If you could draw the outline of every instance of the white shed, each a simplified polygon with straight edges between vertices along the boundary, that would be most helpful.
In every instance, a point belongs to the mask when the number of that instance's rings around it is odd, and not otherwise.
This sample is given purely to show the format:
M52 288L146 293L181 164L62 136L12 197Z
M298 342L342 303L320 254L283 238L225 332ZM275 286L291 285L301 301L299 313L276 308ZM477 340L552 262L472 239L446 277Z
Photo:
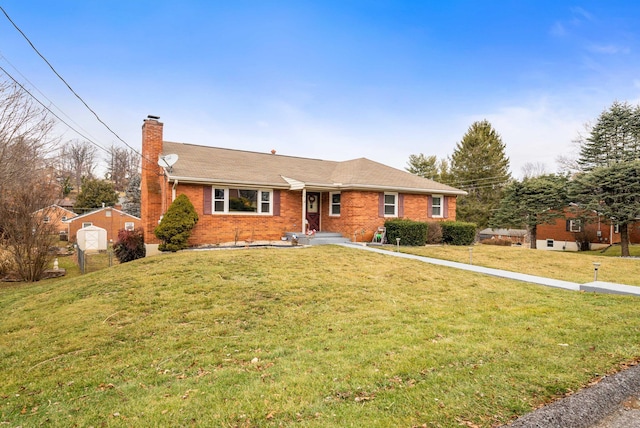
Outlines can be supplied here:
M88 226L78 230L76 236L76 241L79 248L84 251L92 251L107 250L107 232L105 229L95 226Z

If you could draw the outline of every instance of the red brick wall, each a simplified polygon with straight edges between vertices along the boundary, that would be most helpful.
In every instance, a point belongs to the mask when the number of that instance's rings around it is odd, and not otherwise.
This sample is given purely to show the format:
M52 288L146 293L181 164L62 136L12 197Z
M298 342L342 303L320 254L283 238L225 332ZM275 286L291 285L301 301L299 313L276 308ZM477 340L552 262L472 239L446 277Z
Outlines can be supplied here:
M204 214L204 185L178 184L175 195L185 194L195 207L199 220L191 234L188 244L192 246L221 244L239 241L245 242L250 241L277 240L287 232L300 232L302 219L302 191L280 191L280 216L267 215L237 214ZM387 218L378 216L379 192L353 191L343 191L341 195L341 216L329 216L329 192L322 192L320 209L321 217L321 231L337 232L350 239L360 241L370 241L375 230L384 223ZM429 218L427 214L427 195L403 195L404 206L404 218L420 221L435 221L454 220L456 215L451 215L447 218ZM448 197L448 213L455 213L456 199ZM169 206L171 202L171 193L169 189L166 194L165 206Z
M58 206L50 206L37 212L36 215L41 217L45 216L49 216L49 223L56 233L64 232L68 232L68 225L63 222L62 218L70 219L77 216L77 214Z
M91 222L95 226L105 229L107 232L107 242L112 241L116 243L119 231L125 228L125 222L134 222L134 229L139 229L143 226L141 220L116 210L106 208L106 209L97 211L97 212L86 215L70 223L69 224L69 241L75 242L77 231L81 228L83 223ZM109 217L107 213L111 214Z
M353 241L354 237L359 242L366 242L371 241L374 232L378 227L383 226L388 217L379 217L378 212L378 204L380 192L350 191L342 191L341 196L341 213L339 217L329 216L329 193L323 193L321 209L322 214L321 221L321 230L326 231L338 232ZM428 214L428 195L403 194L403 218L419 221L455 221L456 197L447 197L448 209L448 218L431 218Z
M567 219L573 219L577 218L576 214L570 211L566 210L563 217L556 219L550 223L538 225L536 239L539 241L544 241L548 239L552 239L556 241L568 242L572 243L576 242L576 236L579 232L573 232L567 231L566 223ZM602 221L599 227L595 217L592 222L587 222L584 226L588 236L593 237L590 242L595 243L610 244L610 223L606 221ZM620 243L620 233L614 233L612 243ZM597 236L598 227L601 231L601 237Z
M153 119L146 119L142 127L142 159L141 190L141 217L144 223L143 226L145 243L159 243L153 232L165 208L162 202L162 189L165 184L165 178L162 174L162 169L156 164L162 151L163 133L163 124Z
M193 246L213 244L221 244L239 241L250 242L268 240L278 240L287 232L299 232L303 229L301 225L302 219L302 191L280 191L280 216L247 214L204 214L204 185L178 184L176 191L176 197L181 194L185 194L189 199L198 213L199 219L189 239L189 245ZM172 201L168 200L167 205Z

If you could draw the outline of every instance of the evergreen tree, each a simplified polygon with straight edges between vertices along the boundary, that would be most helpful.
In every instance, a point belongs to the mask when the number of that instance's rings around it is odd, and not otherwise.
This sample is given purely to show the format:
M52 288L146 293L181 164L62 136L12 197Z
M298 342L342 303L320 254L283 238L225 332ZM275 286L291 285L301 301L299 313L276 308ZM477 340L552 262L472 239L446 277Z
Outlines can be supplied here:
M590 134L585 140L580 142L580 154L577 162L581 170L589 171L597 167L609 166L616 163L639 159L640 155L640 106L633 107L627 103L614 102L609 109L602 112L596 121L595 125L591 127Z
M496 209L500 202L504 186L508 183L510 178L509 167L509 161L505 153L505 146L499 134L495 131L486 119L472 124L462 139L457 145L451 157L451 170L452 180L449 184L467 191L468 195L459 197L457 207L457 220L465 222L473 222L480 228L486 227L492 212Z
M135 174L130 180L127 188L125 194L125 200L123 204L123 211L129 214L137 217L141 217L141 187L140 189L141 178L140 174Z
M504 196L490 221L490 227L526 227L530 234L530 247L536 249L537 225L547 223L554 219L563 217L563 209L568 203L567 195L568 177L550 174L532 178L526 178L521 181L512 181L504 189Z
M162 242L159 246L159 251L169 251L174 252L189 247L187 242L193 228L199 219L194 207L186 195L180 194L172 203L162 218L159 225L155 228L154 233Z
M439 159L434 155L426 156L421 153L419 155L411 154L407 163L406 171L416 175L442 183L446 183L450 178L449 164L447 159Z
M581 173L576 176L571 184L570 191L571 198L580 204L583 209L595 211L619 225L620 231L622 256L629 256L629 225L637 221L640 216L640 160L613 163L609 166L596 167L590 171Z
M93 209L99 208L103 206L114 206L118 201L118 196L112 183L106 181L94 179L88 179L83 181L81 192L79 193L73 208L76 213L82 214Z

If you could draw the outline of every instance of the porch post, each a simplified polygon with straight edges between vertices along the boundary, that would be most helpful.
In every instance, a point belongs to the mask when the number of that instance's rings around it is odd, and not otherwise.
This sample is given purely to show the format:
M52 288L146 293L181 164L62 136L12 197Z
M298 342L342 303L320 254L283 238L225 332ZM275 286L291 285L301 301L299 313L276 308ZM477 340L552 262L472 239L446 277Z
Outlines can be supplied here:
M306 219L306 188L302 188L302 221L301 225L302 235L306 235L306 229L305 225Z

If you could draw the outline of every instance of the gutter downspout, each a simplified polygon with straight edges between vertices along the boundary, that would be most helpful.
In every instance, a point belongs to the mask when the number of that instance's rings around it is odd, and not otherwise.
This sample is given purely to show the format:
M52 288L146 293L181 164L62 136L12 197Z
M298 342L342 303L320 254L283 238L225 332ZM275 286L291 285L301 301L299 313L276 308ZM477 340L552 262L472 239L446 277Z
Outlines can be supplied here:
M176 197L176 188L178 184L178 180L174 180L174 183L172 189L172 202L175 201Z
M306 188L302 188L302 213L301 234L303 237L306 233L306 226L305 228L306 222Z

